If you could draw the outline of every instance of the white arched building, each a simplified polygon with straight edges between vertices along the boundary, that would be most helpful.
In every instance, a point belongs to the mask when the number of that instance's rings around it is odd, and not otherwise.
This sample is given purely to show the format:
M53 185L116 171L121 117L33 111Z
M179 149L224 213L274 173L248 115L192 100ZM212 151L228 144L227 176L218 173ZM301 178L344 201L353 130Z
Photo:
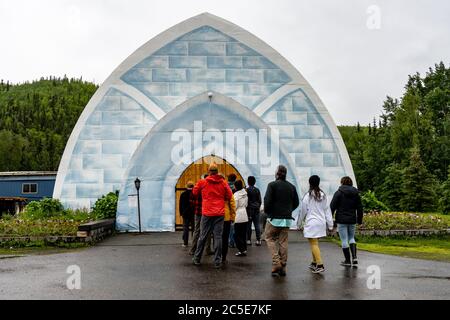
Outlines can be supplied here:
M255 161L248 161L261 153L261 136L257 135L259 139L257 145L211 139L229 132L268 132L267 149L277 150L277 161L288 166L290 179L302 193L306 191L310 174L318 174L322 179L322 188L330 196L338 186L340 177L348 175L354 178L351 163L339 131L322 102L308 83L292 65L271 47L250 33L231 23L206 12L187 20L162 33L138 49L119 66L96 92L80 117L70 137L60 164L53 197L58 198L67 206L74 208L89 208L101 196L111 191L120 190L117 218L117 229L123 231L136 231L138 227L137 209L131 195L135 194L134 181L137 176L142 181L140 202L142 231L173 231L175 227L175 187L178 180L190 163L212 153L226 160L244 177L254 175L262 192L273 177L275 163L268 164L259 158ZM174 161L174 150L179 150L182 136L190 137L191 151L182 153L185 158L180 162Z

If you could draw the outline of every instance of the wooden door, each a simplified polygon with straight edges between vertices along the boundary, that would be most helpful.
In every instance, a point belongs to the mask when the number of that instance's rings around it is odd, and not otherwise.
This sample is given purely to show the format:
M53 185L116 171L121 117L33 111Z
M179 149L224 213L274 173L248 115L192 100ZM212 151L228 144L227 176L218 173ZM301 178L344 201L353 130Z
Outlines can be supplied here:
M219 173L223 175L225 178L232 173L236 174L238 180L242 180L245 186L245 181L238 171L234 167L224 160L218 157L214 156L207 156L198 161L191 164L183 173L179 179L176 186L176 228L179 229L182 227L182 218L179 212L179 201L181 193L186 190L186 186L189 181L196 183L199 181L204 174L208 173L208 169L211 162L215 162L219 169Z

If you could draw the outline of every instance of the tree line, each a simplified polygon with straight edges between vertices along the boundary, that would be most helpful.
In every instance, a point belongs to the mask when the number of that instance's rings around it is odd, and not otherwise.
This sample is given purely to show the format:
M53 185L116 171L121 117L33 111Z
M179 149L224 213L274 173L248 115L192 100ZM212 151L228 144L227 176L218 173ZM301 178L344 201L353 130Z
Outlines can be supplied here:
M350 156L357 180L358 188L364 192L372 191L390 210L397 210L423 212L438 211L449 213L450 207L450 69L441 62L428 70L423 77L419 73L409 76L402 97L398 99L388 96L384 102L382 114L370 124L364 127L360 125L339 127Z
M49 170L53 171L57 169L67 141L73 128L81 113L98 86L92 83L77 79L65 77L61 78L54 77L42 78L37 81L14 84L0 80L0 171L36 170L40 171Z
M387 97L382 107L381 115L366 126L357 125L339 127L349 153L355 173L359 190L377 198L389 209L420 212L433 211L450 212L450 69L442 62L437 64L422 76L418 73L409 76L403 95L399 98ZM0 81L0 171L37 170L57 170L65 145L76 122L87 103L98 88L96 84L64 76L63 78L50 77L31 82L16 84Z

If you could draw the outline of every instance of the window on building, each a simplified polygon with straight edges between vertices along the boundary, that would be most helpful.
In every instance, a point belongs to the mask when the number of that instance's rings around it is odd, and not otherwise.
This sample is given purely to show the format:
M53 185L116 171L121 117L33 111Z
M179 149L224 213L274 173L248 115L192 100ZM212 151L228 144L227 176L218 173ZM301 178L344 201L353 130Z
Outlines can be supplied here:
M32 194L37 193L37 184L35 183L24 183L26 184L22 184L22 193L25 194Z

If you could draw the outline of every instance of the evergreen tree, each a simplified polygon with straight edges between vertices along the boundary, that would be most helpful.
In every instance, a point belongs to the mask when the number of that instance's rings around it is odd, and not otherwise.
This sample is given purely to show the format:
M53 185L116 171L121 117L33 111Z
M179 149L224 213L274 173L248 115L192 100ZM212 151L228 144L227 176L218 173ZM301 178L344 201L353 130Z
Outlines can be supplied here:
M380 200L388 206L392 210L401 210L400 202L404 195L403 190L403 180L404 170L397 164L392 164L386 168L384 173L385 175L384 181L380 188Z
M405 170L402 187L403 197L401 198L400 205L403 210L417 212L428 212L434 209L437 202L436 193L436 184L434 178L427 170L421 158L419 149L415 147L411 149L410 164Z
M441 212L445 214L450 214L450 168L448 168L448 172L449 172L447 180L443 182L440 188L440 193L439 208L440 212Z

